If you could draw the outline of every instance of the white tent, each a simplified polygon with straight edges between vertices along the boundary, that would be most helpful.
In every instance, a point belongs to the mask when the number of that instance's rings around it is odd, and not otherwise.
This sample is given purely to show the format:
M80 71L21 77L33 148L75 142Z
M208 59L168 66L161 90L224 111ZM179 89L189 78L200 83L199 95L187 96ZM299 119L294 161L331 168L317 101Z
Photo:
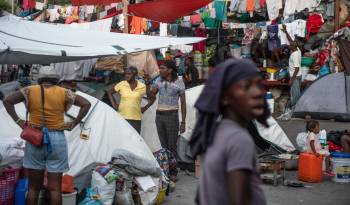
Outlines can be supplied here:
M283 130L278 124L274 118L270 117L268 120L270 127L266 129L262 124L257 123L257 128L259 133L264 139L277 145L285 150L294 152L295 148ZM144 114L142 120L142 128L141 135L149 146L153 152L159 150L161 147L155 123L155 119L157 103L156 101ZM188 140L190 140L192 132L195 126L196 120L196 110L194 107L195 103L197 100L204 87L203 85L186 90L186 107L187 111L186 120L186 132L181 135Z
M10 15L0 18L0 64L45 64L59 62L64 62L80 60L89 58L124 54L160 48L165 48L170 46L196 43L205 39L203 38L178 38L125 34L74 29L51 24L28 21L18 17Z
M69 174L75 177L82 173L90 170L83 170L96 162L106 163L111 160L112 152L116 149L120 148L131 152L136 155L146 159L154 161L155 165L159 166L151 151L141 136L114 110L111 107L95 98L80 92L76 93L89 100L92 106L86 118L85 116L83 128L78 126L70 132L65 132L68 145L69 155L69 163L70 169L68 173ZM20 140L20 134L21 130L7 113L4 107L0 107L0 137L1 143L10 143ZM23 103L16 105L16 111L23 120L25 117L25 108ZM72 107L68 113L71 116L77 116L78 111L78 107ZM80 136L82 129L84 133L90 135L88 140L81 139ZM155 198L157 194L155 191L151 197ZM158 187L158 183L155 183L155 187ZM141 178L141 184L143 183Z

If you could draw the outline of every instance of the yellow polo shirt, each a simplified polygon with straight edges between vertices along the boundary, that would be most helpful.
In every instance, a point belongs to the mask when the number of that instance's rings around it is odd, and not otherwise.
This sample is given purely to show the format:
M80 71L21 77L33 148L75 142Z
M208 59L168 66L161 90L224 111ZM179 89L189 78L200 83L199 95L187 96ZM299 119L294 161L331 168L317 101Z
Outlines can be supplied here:
M145 84L141 83L142 82L137 81L137 85L135 89L131 90L129 83L126 81L122 81L115 86L115 91L119 93L121 97L121 98L118 111L125 119L130 120L141 120L142 115L141 112L141 102L142 98L146 93L146 88Z

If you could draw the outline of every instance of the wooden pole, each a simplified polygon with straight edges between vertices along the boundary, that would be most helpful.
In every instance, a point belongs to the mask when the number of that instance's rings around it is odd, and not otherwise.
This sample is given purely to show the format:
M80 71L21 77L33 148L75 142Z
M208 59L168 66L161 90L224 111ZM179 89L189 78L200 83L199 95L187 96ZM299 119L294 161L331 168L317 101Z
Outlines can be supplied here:
M334 14L335 18L334 23L334 32L335 32L339 29L340 25L340 0L335 0L335 9Z
M14 14L14 0L12 0L11 4L12 2L11 9L11 13Z
M129 27L128 29L129 24L128 19L128 6L129 4L128 0L122 0L123 4L123 8L124 24L124 33L129 33Z

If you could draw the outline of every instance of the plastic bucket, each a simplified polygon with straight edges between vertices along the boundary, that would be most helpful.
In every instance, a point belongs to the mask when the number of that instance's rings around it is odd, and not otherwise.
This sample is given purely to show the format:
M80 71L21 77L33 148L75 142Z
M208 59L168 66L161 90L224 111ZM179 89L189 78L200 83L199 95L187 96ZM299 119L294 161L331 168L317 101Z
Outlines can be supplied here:
M76 203L76 197L77 193L75 190L75 192L68 194L62 194L62 205L75 205Z
M160 190L157 197L156 204L156 205L160 205L161 204L165 201L166 193L167 188L164 188L160 189Z
M345 183L349 183L350 181L350 154L340 153L332 153L331 156L332 170L335 175L332 179L335 182Z

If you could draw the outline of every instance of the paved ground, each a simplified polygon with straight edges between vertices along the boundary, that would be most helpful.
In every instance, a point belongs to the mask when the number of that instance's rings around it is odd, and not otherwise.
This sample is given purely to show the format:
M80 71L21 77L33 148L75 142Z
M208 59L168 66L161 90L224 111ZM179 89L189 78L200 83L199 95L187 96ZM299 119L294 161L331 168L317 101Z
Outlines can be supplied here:
M313 184L309 184L311 188L294 188L286 187L281 185L276 187L267 184L261 185L264 191L269 205L326 205L330 204L339 205L350 205L350 183L346 184L333 183L330 179L324 179L323 183ZM179 181L177 184L176 189L166 200L165 205L194 205L194 197L196 192L198 181L194 176L188 176L182 171L179 176ZM295 139L297 134L305 130L305 126L303 120L291 120L293 121L279 122L281 126L294 144L295 144ZM320 121L321 128L328 130L335 129L343 129L350 128L350 123L343 123L328 121ZM286 178L290 180L297 180L297 172L287 172Z

